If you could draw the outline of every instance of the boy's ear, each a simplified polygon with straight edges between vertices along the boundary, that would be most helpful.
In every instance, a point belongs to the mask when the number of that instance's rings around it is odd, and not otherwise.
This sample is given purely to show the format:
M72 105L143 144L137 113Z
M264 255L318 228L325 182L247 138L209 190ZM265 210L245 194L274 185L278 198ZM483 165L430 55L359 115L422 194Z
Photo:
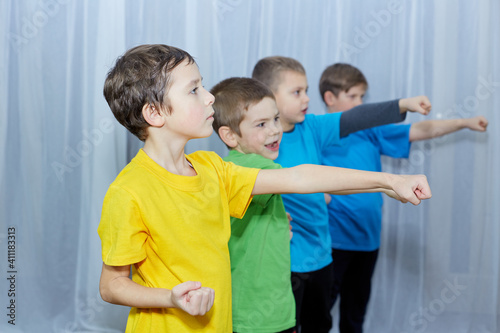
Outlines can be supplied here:
M164 125L165 121L165 120L161 111L154 106L153 104L148 103L143 106L142 110L142 114L144 118L148 124L154 127L160 127Z
M330 106L334 106L336 104L337 98L331 91L326 91L324 94L324 100L326 105L330 107Z
M218 131L218 133L222 141L228 146L232 148L238 147L237 134L232 131L228 126L221 126Z

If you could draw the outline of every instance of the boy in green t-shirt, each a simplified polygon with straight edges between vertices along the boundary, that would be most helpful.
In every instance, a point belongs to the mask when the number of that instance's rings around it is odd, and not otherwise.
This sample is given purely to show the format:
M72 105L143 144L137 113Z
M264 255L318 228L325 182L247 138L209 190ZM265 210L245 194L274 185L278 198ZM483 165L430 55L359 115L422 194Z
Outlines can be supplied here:
M290 239L288 218L280 195L264 194L255 196L242 219L231 217L231 236L229 242L229 249L231 261L233 321L233 332L295 332L295 302L291 284ZM280 165L273 162L278 156L280 143L283 132L273 92L266 86L258 81L248 78L229 78L212 87L211 93L215 96L214 108L215 112L213 127L221 139L231 151L224 160L242 166L263 169L281 169ZM309 180L317 178L316 165L303 165ZM366 188L358 191L337 191L332 194L343 194L365 192ZM384 192L394 197L394 193L381 188L372 190Z
M233 332L293 332L295 325L295 302L290 281L290 239L288 218L280 195L267 194L255 196L242 219L231 218L231 236L228 244L231 260L233 307ZM252 79L242 78L233 78L222 81L210 91L216 98L214 105L216 116L212 126L230 150L229 155L223 159L242 166L264 169L277 169L282 167L272 161L277 157L282 133L279 117L273 94L267 87Z

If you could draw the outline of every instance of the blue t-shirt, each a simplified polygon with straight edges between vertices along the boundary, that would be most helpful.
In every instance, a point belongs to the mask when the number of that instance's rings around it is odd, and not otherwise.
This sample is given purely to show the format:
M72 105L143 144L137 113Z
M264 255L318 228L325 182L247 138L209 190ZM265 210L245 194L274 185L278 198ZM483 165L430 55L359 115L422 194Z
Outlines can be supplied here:
M378 249L380 245L380 238L383 200L381 193L361 193L349 195L332 195L332 199L328 207L329 220L332 243L332 248L336 249L356 251L372 251ZM323 164L332 166L370 171L381 171L381 154L396 158L408 158L411 144L409 140L410 124L406 125L387 125L360 131L341 139L341 145L330 146L324 150Z
M329 232L327 211L323 192L313 194L287 194L282 196L287 212L291 214L293 220L291 222L293 234L290 247L291 257L291 272L310 272L323 268L332 262L331 253L331 241ZM296 124L292 132L284 133L280 147L279 156L275 161L285 167L291 167L302 164L322 164L322 150L327 146L338 143L340 139L339 132L340 113L322 115L307 115L302 123Z

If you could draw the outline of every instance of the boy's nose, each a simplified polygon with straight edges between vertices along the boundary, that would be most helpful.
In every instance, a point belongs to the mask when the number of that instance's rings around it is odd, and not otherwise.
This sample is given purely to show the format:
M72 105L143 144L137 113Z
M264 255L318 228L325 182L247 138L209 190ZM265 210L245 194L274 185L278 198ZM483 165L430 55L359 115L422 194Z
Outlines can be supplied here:
M276 135L280 133L281 129L281 125L279 124L272 124L271 126L270 124L271 135Z
M212 95L208 90L207 93L208 95L206 101L207 105L212 105L214 103L215 99L214 95Z

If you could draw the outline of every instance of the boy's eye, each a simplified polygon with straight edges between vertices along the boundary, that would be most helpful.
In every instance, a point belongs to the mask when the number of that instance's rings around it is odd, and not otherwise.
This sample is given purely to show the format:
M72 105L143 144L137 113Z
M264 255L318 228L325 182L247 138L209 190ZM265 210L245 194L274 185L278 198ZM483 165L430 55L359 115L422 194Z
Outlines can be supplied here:
M277 116L274 118L275 123L276 122L279 122L279 118L281 117Z
M257 123L257 127L264 127L265 123L263 122L258 124Z
M198 87L194 87L196 88L192 89L190 93L192 94L196 94L196 93L198 89Z

